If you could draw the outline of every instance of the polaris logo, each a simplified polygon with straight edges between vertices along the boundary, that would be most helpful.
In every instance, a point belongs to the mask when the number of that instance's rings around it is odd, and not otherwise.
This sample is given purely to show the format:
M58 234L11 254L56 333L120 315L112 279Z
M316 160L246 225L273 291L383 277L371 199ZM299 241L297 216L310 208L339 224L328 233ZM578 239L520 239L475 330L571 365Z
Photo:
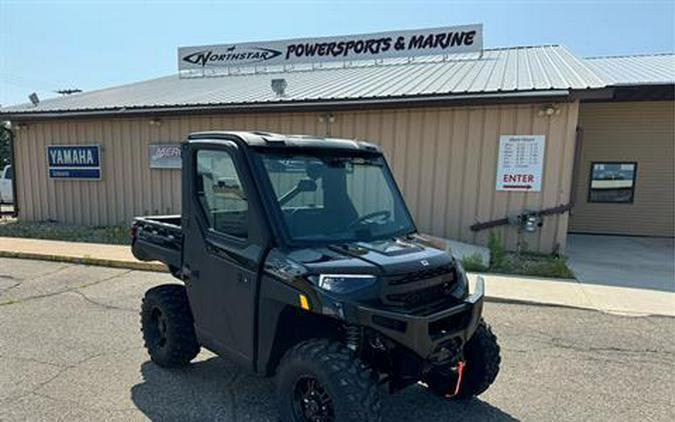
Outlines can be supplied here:
M420 264L425 267L429 266L429 262L426 260L422 260L421 259Z
M217 53L212 50L206 50L198 51L183 57L182 60L186 62L204 67L209 66L222 66L229 63L238 64L246 64L262 62L272 59L283 54L280 51L268 48L254 47L250 47L238 49L236 46L230 46L222 53Z

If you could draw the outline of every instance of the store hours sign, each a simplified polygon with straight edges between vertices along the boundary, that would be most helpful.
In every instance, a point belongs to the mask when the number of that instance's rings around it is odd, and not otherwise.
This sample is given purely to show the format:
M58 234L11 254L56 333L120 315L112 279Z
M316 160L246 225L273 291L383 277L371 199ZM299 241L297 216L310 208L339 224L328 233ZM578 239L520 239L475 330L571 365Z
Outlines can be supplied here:
M499 142L499 151L497 167L496 191L513 191L536 192L541 191L545 146L545 135L501 135Z

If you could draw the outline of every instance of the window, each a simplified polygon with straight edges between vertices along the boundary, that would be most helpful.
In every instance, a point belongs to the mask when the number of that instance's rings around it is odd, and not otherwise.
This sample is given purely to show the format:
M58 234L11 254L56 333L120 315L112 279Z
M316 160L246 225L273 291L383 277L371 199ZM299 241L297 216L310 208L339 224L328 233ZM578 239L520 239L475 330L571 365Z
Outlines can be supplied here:
M248 203L235 168L231 155L225 151L211 150L201 150L197 152L196 166L197 170L196 181L197 196L210 227L219 232L242 238L247 237L248 217Z
M633 162L593 162L591 165L591 173L588 200L588 202L609 203L633 203L637 163Z
M352 156L347 154L328 151L310 153L298 151L291 154L282 154L272 151L261 151L260 156L276 198L273 204L281 214L291 241L304 244L315 244L390 239L399 235L414 232L414 226L382 157L356 154Z
M281 158L277 161L265 159L264 164L268 173L274 190L281 207L285 211L307 208L315 209L324 207L324 193L322 180L317 178L310 179L307 174L308 165L313 163L306 158L301 158L289 156ZM313 160L315 165L321 161Z

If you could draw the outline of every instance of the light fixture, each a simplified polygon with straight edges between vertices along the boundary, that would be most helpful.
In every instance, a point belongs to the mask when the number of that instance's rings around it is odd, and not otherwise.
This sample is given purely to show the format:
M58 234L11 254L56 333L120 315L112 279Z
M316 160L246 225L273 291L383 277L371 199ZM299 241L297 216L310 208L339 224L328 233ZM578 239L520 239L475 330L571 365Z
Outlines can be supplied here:
M162 122L160 118L152 118L151 120L150 118L149 124L152 126L160 126Z
M541 116L551 116L560 114L560 109L557 105L553 104L551 104L541 105L538 111L538 115Z
M320 115L319 114L318 120L321 124L322 123L326 122L333 123L335 122L335 118L333 114L331 113L325 113Z
M31 102L34 106L38 106L40 102L40 100L37 94L38 93L32 92L28 97Z
M271 87L273 91L277 96L282 97L286 95L285 91L288 85L286 79L282 78L271 79Z

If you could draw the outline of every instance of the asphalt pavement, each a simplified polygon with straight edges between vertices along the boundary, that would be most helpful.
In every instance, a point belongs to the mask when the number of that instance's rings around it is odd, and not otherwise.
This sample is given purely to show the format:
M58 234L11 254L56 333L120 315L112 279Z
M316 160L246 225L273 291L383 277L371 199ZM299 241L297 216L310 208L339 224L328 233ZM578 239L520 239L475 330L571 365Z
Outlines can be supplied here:
M190 367L168 371L151 364L144 350L139 330L138 305L146 288L173 280L168 274L50 262L0 258L0 421L276 421L273 380L255 376L210 353L202 352ZM595 421L614 420L669 421L675 419L675 319L664 317L632 317L559 307L486 302L485 315L502 343L503 370L492 388L478 399L463 403L443 401L417 385L383 400L385 421Z

